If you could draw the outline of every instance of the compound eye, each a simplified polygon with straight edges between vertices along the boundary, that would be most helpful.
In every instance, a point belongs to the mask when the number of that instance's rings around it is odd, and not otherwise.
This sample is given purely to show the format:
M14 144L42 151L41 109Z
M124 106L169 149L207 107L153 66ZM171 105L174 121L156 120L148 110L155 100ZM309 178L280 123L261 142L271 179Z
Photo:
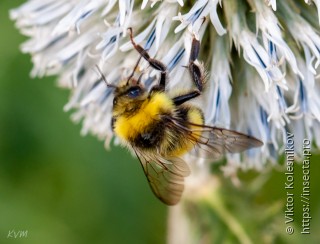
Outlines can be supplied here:
M130 98L134 98L138 97L141 93L141 88L137 86L138 87L133 87L128 90L128 93L127 93Z

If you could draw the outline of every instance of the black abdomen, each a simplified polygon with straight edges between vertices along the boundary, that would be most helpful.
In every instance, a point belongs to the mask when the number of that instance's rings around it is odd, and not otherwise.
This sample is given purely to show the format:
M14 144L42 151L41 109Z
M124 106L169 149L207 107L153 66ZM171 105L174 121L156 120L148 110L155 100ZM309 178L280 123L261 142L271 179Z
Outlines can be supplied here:
M147 149L154 149L160 146L161 143L164 138L165 132L165 123L164 121L160 121L152 124L146 128L144 129L145 130L133 139L132 144L137 147Z

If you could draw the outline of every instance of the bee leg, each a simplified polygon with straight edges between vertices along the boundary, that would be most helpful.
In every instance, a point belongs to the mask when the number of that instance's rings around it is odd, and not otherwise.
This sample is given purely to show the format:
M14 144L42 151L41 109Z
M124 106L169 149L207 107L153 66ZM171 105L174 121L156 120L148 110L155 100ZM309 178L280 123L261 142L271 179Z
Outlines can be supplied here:
M146 50L139 45L135 43L135 42L133 39L133 35L132 28L128 28L131 42L133 46L140 54L150 65L152 67L157 70L161 72L161 75L160 80L158 85L158 89L162 90L166 89L165 88L167 77L167 69L165 65L161 61L151 58Z
M200 51L200 42L194 37L193 37L190 55L189 59L189 63L187 67L191 76L192 80L196 86L197 90L191 91L190 92L173 98L173 101L176 106L180 105L200 95L203 89L203 85L205 77L202 66L199 65L195 63Z
M192 79L197 88L200 92L203 90L203 85L205 77L205 76L203 73L203 68L195 63L194 61L196 60L199 54L200 48L200 42L194 37L193 37L191 50L190 54L189 61L188 69Z
M201 94L200 92L196 90L197 91L192 91L189 93L185 94L175 97L172 99L175 105L178 106L184 103L185 102L190 100L200 95Z

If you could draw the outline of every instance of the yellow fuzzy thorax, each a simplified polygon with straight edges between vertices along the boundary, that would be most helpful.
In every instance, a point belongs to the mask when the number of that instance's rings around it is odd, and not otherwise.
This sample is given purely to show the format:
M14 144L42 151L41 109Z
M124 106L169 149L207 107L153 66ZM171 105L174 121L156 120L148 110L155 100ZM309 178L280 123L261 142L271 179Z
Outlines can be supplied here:
M114 126L114 130L117 135L121 138L125 140L129 140L130 138L134 138L140 133L147 127L155 121L159 119L159 114L165 111L171 111L174 109L174 105L170 97L169 97L164 93L155 93L150 99L146 99L142 104L139 110L135 112L135 114L128 116L119 116Z

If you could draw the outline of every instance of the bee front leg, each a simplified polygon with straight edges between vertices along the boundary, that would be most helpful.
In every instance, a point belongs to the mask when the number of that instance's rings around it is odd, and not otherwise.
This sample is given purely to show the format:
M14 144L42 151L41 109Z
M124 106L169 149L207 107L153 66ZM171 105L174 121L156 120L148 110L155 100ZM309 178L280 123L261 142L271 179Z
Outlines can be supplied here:
M152 67L157 70L161 72L161 75L159 83L157 89L164 90L165 90L165 88L167 77L167 69L166 65L161 62L161 61L151 58L147 51L138 44L137 45L133 39L133 35L132 28L128 28L129 33L131 42L133 46L140 54L150 65Z

